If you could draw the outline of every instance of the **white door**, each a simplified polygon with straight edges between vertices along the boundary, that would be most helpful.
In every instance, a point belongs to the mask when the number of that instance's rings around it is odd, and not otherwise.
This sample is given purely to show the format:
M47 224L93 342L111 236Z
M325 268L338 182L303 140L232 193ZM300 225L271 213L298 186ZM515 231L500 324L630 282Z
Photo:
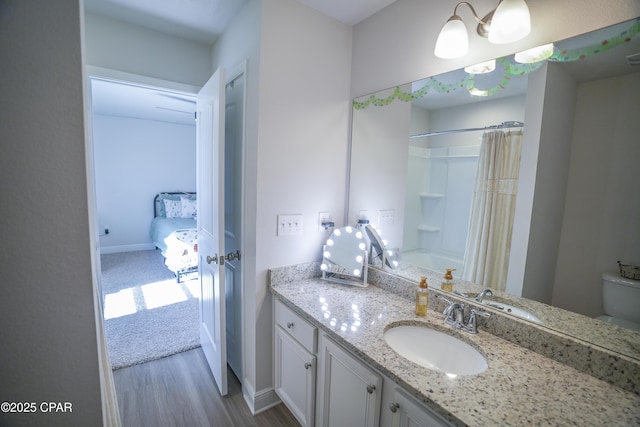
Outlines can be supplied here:
M233 371L238 379L242 380L242 338L241 333L242 327L242 281L241 236L243 183L242 179L244 124L244 73L241 73L226 85L225 98L225 176L224 180L225 188L224 194L225 218L225 249L227 253L227 259L225 264L226 294L227 361L229 366Z
M224 69L218 69L197 95L197 179L199 278L201 290L200 305L200 339L202 348L221 395L227 395L227 363L225 297L225 288L224 205L224 132L225 114Z

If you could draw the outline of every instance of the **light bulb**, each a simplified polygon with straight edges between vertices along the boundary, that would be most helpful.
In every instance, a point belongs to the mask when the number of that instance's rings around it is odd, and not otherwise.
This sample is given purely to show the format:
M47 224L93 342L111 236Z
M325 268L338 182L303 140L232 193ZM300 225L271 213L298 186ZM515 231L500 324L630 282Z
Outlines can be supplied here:
M482 74L489 73L495 70L496 64L495 58L491 60L476 64L465 67L464 70L469 74Z
M457 15L453 15L442 28L438 36L434 50L435 56L445 59L450 59L462 57L468 52L468 36L466 27L461 18Z
M515 54L514 58L516 62L526 64L538 62L544 60L548 58L553 54L554 48L553 43L548 44L532 48Z
M497 7L491 20L488 38L489 42L496 44L504 44L514 42L527 36L531 30L531 22L529 10L524 0L503 0Z

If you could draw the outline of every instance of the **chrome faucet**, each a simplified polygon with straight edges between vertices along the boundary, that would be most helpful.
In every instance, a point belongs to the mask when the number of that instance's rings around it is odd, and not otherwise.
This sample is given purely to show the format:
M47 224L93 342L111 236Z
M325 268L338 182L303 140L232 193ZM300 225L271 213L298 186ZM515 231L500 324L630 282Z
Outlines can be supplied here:
M479 302L481 302L483 301L484 297L488 295L492 297L493 293L490 289L483 289L477 296L476 294L475 300Z
M490 317L490 313L471 307L469 319L466 323L464 319L464 313L465 305L447 299L441 296L437 296L437 298L443 300L448 304L443 313L445 317L444 322L449 325L457 329L460 329L473 334L477 334L477 316Z

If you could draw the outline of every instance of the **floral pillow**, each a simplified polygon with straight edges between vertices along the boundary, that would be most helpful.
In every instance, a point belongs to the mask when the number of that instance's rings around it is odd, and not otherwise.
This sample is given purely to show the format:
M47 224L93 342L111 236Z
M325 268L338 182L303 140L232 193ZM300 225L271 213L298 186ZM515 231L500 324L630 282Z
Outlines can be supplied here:
M197 216L197 201L193 199L190 199L186 197L180 197L181 213L181 218L193 218Z
M168 199L163 199L165 210L165 214L166 218L172 218L181 217L182 212L181 201Z

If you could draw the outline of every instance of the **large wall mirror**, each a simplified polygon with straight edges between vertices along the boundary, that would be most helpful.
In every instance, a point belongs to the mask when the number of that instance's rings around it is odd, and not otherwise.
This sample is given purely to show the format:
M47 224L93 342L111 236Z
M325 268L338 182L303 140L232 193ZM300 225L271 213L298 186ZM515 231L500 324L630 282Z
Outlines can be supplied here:
M554 308L558 319L546 319L545 326L640 359L640 333L595 320L603 312L602 273L617 271L617 260L640 266L640 140L637 125L640 115L640 18L566 40L557 41L549 59L527 63L517 62L512 55L488 64L479 64L481 70L457 70L354 99L348 219L351 224L366 218L381 228L390 247L400 248L400 267L390 272L415 280L417 268L442 272L454 267L454 278L479 284L527 303L527 307ZM490 185L501 190L489 200L479 201L475 190ZM582 315L567 320L567 311ZM487 243L483 235L493 234ZM488 205L500 205L491 211Z

